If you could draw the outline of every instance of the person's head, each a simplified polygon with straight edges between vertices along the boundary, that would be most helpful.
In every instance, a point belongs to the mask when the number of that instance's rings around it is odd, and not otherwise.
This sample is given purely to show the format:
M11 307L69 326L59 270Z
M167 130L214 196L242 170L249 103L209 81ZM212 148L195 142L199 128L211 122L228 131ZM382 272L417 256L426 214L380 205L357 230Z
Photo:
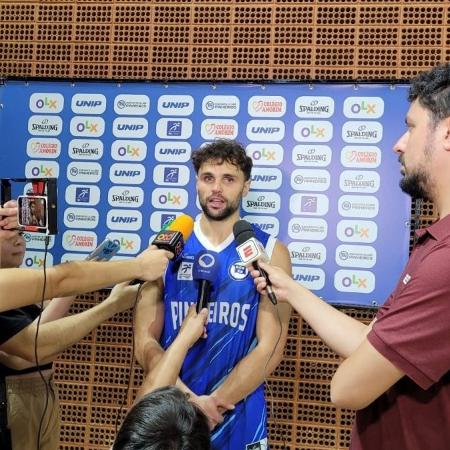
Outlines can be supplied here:
M130 411L126 417L119 431L114 444L112 450L210 450L210 432L207 418L196 405L188 400L187 396L174 386L170 386L155 390L142 398Z
M12 236L2 239L0 247L0 268L17 268L22 264L25 252L25 241L22 235L17 232Z
M449 155L450 103L450 63L433 68L429 71L419 74L411 83L408 99L411 103L406 119L408 129L399 139L393 148L399 155L399 160L402 165L402 173L403 177L400 183L400 188L415 198L434 199L436 192L436 180L441 174L448 177L446 163L442 158L444 149Z
M242 198L248 193L250 186L250 178L252 166L252 159L246 155L245 149L238 142L227 140L216 140L193 152L192 159L197 176L197 189L200 205L206 217L217 221L224 220L234 215L238 216Z

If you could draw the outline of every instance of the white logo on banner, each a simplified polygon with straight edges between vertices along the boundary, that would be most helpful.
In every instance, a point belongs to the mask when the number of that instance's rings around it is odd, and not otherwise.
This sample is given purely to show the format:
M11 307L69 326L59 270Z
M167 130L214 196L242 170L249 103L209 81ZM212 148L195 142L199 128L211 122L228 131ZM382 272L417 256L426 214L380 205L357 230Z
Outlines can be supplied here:
M261 144L251 143L246 148L246 154L252 158L254 165L273 166L277 166L281 164L283 160L284 152L282 145L269 143L267 144Z
M143 183L145 179L145 167L141 164L137 164L115 163L110 168L110 179L113 183L138 185Z
M147 114L149 112L150 104L150 98L146 95L142 95L122 94L116 96L114 100L114 110L116 114L120 115L124 115L139 116Z
M283 121L277 120L250 120L247 124L246 132L247 138L254 141L275 142L279 141L283 139L285 134L285 125Z
M87 206L94 206L98 204L100 200L100 189L98 186L92 185L70 184L66 189L65 196L65 200L68 204L72 205Z
M261 213L274 214L278 212L281 204L281 200L279 194L272 192L250 191L247 196L243 198L242 203L242 207L245 212L250 213Z
M275 168L261 167L253 167L251 174L251 188L257 190L277 190L281 187L282 183L282 173L279 169Z
M47 255L45 255L45 252L31 251L26 250L21 266L22 268L39 269L43 269L44 267L48 267L53 266L53 255L47 251Z
M343 292L366 293L371 293L375 288L375 277L373 273L369 271L355 270L345 270L343 269L336 272L334 278L334 286L338 291Z
M178 210L185 209L188 203L188 193L185 189L175 188L156 188L152 193L152 206L159 208L165 208Z
M206 140L222 139L236 139L238 132L238 124L235 120L229 119L204 119L201 125L201 134L202 138Z
M338 200L338 211L341 216L345 217L368 218L372 218L378 215L379 207L379 202L377 198L373 196L355 195L342 195Z
M99 137L103 135L105 130L105 123L103 117L91 116L76 116L71 119L70 124L70 132L73 136L86 137Z
M142 215L138 210L110 209L107 214L107 227L112 230L117 230L121 231L125 230L134 231L139 230L142 226Z
M335 260L337 265L345 267L372 268L376 263L376 251L374 247L363 245L357 245L343 244L336 247Z
M337 236L339 240L343 242L366 243L372 243L376 241L378 232L378 227L376 223L372 221L356 220L341 220L337 225Z
M291 187L296 190L309 191L325 191L329 189L330 185L330 174L327 170L315 169L295 169L291 174Z
M83 162L71 162L67 167L67 176L68 180L76 183L83 182L96 183L100 181L102 174L102 167L99 163Z
M103 155L103 142L99 140L95 139L86 140L78 139L74 139L70 141L68 150L70 158L80 160L96 160L100 159Z
M144 193L143 189L139 187L127 186L112 186L108 192L108 202L111 206L116 207L126 207L124 208L133 207L138 207L142 206L144 198Z
M308 289L313 290L319 290L323 288L325 284L325 273L322 269L318 268L305 267L293 266L292 269L293 279Z
M87 93L80 93L76 94L72 97L71 106L72 112L76 114L103 114L106 109L106 98L103 94Z
M302 120L296 122L294 126L294 139L299 142L328 142L332 139L333 135L333 124L328 121L321 121L317 120L313 121Z
M275 217L267 216L247 215L242 218L249 222L258 226L261 230L266 232L270 234L274 237L278 236L279 232L279 220Z
M26 244L26 248L29 249L45 250L46 245L45 243L47 235L36 233L28 233L26 232L22 234ZM55 241L55 236L47 236L51 239L49 239L48 249L53 249Z
M307 194L297 194L291 195L289 205L289 209L291 213L295 215L299 215L322 216L328 213L329 207L329 200L327 196L323 194L315 194L309 193Z
M138 118L117 117L113 122L113 133L115 137L122 138L143 138L147 136L148 132L148 123L147 119L143 118Z
M344 102L343 111L345 116L352 119L376 119L381 117L384 113L384 100L379 97L347 97Z
M117 140L112 142L111 149L111 155L114 160L119 161L142 161L146 159L147 153L147 146L144 141L132 140Z
M54 138L30 138L27 142L27 155L32 158L58 158L61 153L61 143L58 139Z
M66 227L71 228L78 228L93 229L97 227L99 219L99 214L97 210L92 208L76 208L70 207L65 210L64 215L64 223Z
M174 211L156 211L151 214L150 219L150 229L156 233L169 226L172 221L182 213Z
M97 244L97 236L95 232L83 230L78 231L76 230L68 230L63 233L62 240L62 244L64 249L68 251L90 252L96 248Z
M281 96L254 96L249 99L248 104L248 114L253 117L282 117L286 112L286 99Z
M141 239L139 235L134 233L122 233L110 232L105 238L110 239L119 245L120 247L118 254L122 255L125 254L132 255L136 254L140 251L141 243Z
M326 248L323 244L319 243L307 242L291 242L288 246L289 253L293 264L308 265L321 265L325 263L326 259Z
M296 166L317 167L324 167L328 166L331 162L332 156L332 152L330 147L325 145L312 145L297 145L293 148L292 157L292 161Z
M363 143L371 144L380 142L383 136L383 128L380 122L370 121L365 122L361 121L350 121L345 123L344 124L342 130L342 138L344 142L356 144L365 144Z
M184 165L161 165L161 164L154 167L153 174L153 178L154 182L158 185L165 186L173 185L184 186L189 183L190 175L190 171L188 167Z
M378 147L372 146L366 146L360 147L352 146L344 146L341 152L341 162L344 167L357 168L375 168L379 166L381 162L381 151Z
M324 240L327 236L328 226L327 222L323 219L317 218L305 218L303 217L299 218L297 217L290 220L288 226L288 232L289 236L293 239L304 240L311 240L315 241Z
M380 176L377 172L371 171L360 171L344 170L340 175L339 184L340 188L343 192L366 193L374 193L378 191L380 186Z
M295 114L300 118L327 118L331 117L334 113L334 108L335 106L333 98L325 96L301 96L296 99L295 106Z
M233 117L237 115L239 111L240 105L240 101L237 96L215 95L208 95L203 98L202 105L202 111L205 116L226 117Z
M190 138L192 134L192 122L190 119L182 118L178 118L162 118L157 121L156 128L156 133L159 138L164 139L176 139L185 140Z
M62 120L59 116L35 115L29 118L28 123L28 131L31 135L38 136L57 136L61 133L62 129Z
M188 95L161 95L158 100L158 113L162 115L187 116L192 115L194 108L194 100L192 96Z
M47 114L54 114L59 113L63 110L64 102L64 98L62 94L56 93L35 93L30 96L29 105L30 110L34 113Z
M162 162L172 162L183 163L189 161L191 157L191 145L187 142L179 142L161 141L156 144L155 149L155 160Z
M25 176L28 178L57 178L59 175L59 164L55 161L30 160L26 163L25 168Z

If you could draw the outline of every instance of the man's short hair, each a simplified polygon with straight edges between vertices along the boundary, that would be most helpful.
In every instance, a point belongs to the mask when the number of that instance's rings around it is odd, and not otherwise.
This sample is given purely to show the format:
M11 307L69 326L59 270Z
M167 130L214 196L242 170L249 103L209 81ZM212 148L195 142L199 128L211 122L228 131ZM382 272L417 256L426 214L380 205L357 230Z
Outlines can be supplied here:
M433 123L436 124L441 120L450 116L450 64L442 64L428 71L421 73L415 78L411 82L408 98L410 102L417 100L424 107L430 111Z
M251 158L247 156L245 150L242 145L235 141L223 139L219 139L205 145L199 149L193 152L192 157L194 168L197 174L202 165L206 162L215 161L219 164L226 162L233 165L238 168L243 172L246 181L250 179L251 171L253 163Z
M130 411L126 417L119 431L114 444L112 450L210 450L210 432L207 418L197 406L188 400L188 396L173 385L155 390L142 398Z

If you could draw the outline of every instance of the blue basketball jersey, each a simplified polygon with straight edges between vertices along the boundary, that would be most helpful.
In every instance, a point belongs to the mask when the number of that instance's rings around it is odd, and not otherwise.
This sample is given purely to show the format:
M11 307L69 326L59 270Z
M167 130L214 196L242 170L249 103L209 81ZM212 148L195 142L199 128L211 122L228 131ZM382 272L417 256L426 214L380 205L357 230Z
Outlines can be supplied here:
M164 302L165 309L164 328L161 340L162 347L166 348L173 342L190 305L197 302L198 282L192 278L192 269L195 256L203 249L218 253L220 266L217 279L213 286L209 308L207 331L208 337L200 340L189 350L181 370L180 377L187 386L198 395L210 394L224 381L232 370L257 344L256 326L260 296L256 290L251 276L241 262L236 249L236 243L232 234L218 247L212 246L200 230L199 222L195 222L193 233L186 243L181 259L170 263L165 275ZM234 410L226 413L224 422L212 432L212 449L217 450L262 450L267 448L267 419L263 384L236 405ZM254 226L256 238L265 246L267 254L271 255L276 240ZM256 367L254 375L259 377L264 367Z

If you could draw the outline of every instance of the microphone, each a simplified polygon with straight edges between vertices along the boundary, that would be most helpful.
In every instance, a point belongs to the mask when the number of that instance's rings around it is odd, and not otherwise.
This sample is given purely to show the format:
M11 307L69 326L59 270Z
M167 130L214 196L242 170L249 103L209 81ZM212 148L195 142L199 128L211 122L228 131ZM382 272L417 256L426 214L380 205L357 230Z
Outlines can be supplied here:
M267 274L263 269L259 267L258 261L269 262L269 259L262 244L258 240L250 223L244 220L238 220L233 227L233 234L238 245L236 249L242 262L246 265L251 263L254 268L259 271L264 278L267 284L266 288L269 299L275 306L277 303L277 298L272 288L272 284Z
M153 240L151 245L154 245L160 249L166 250L174 254L174 260L180 256L184 248L184 244L190 236L193 230L194 222L192 218L189 215L183 214L174 219L167 227L159 232ZM129 284L142 284L144 281L136 279Z
M193 266L193 279L200 282L198 293L196 308L198 314L203 308L207 307L210 297L212 285L217 278L220 266L219 265L218 254L206 250L202 250L196 255Z

